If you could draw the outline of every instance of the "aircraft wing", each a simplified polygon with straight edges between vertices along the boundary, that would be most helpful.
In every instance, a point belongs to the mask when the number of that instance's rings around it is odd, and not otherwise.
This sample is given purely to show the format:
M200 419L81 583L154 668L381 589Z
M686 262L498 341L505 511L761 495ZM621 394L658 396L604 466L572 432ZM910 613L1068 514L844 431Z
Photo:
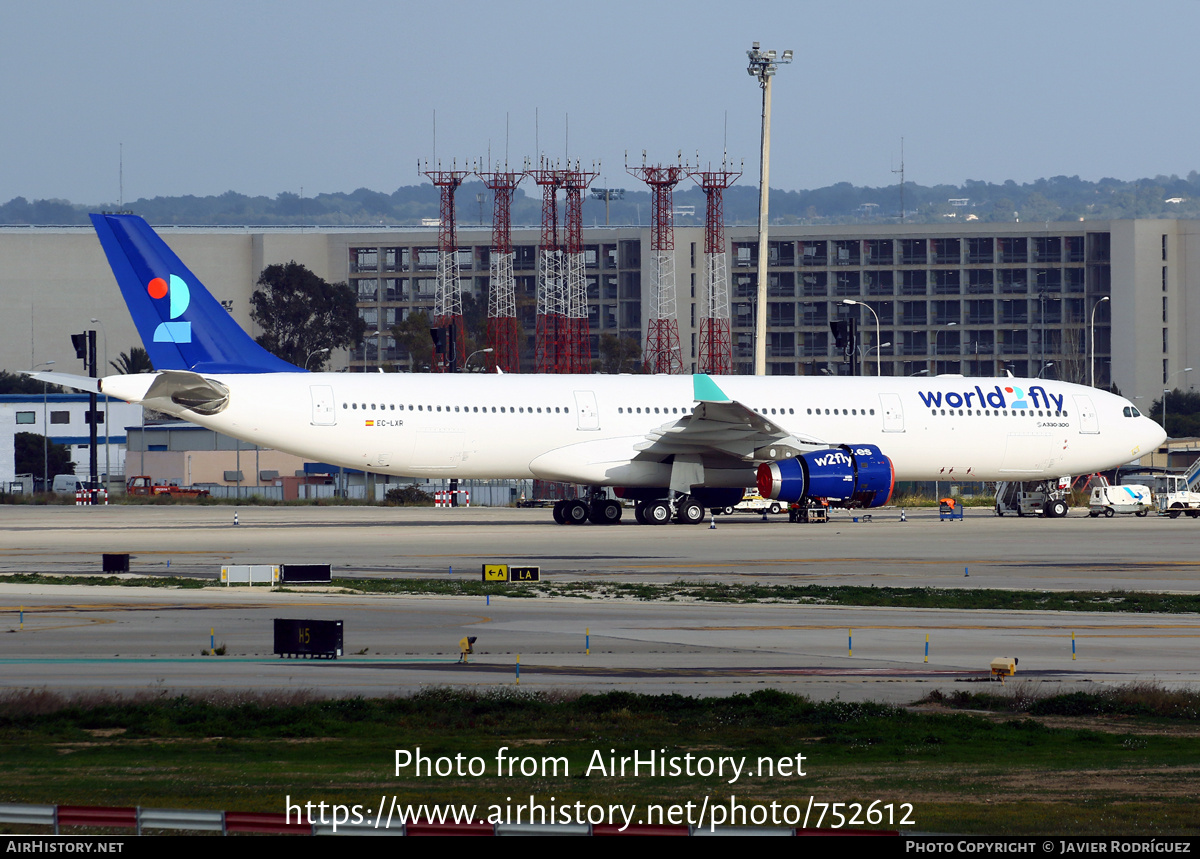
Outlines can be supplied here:
M696 375L693 379L696 405L690 415L652 430L645 441L636 446L639 452L635 459L650 459L662 461L669 457L694 459L706 467L732 467L763 459L777 459L795 456L799 451L825 446L825 442L813 436L794 434L742 404L728 398L708 376Z

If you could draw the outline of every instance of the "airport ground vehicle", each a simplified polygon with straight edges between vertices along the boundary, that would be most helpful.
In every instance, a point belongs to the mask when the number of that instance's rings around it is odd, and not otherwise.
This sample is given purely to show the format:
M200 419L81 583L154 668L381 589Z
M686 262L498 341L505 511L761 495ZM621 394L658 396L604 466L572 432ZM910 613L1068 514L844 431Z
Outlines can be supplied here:
M727 515L737 512L748 512L760 514L764 512L777 514L786 509L787 505L775 500L766 499L756 491L750 490L745 493L741 501L734 505L724 507L719 511Z
M1007 513L1014 513L1018 516L1043 516L1047 518L1060 518L1066 516L1069 508L1067 499L1070 483L1066 478L1055 483L1048 481L1017 482L1011 481L997 483L995 512L997 516L1003 516Z
M100 482L93 483L82 479L73 474L61 474L54 477L52 485L52 491L59 494L73 494L84 491L103 490L105 486Z
M1177 518L1183 513L1192 518L1200 517L1200 464L1198 458L1184 475L1164 475L1159 478L1165 482L1165 490L1158 494L1156 500L1159 515Z
M1104 485L1092 486L1089 498L1089 515L1094 518L1103 515L1110 518L1117 514L1133 514L1142 518L1155 507L1150 488L1143 485L1129 484L1120 486Z
M137 475L129 478L126 485L126 494L136 496L169 496L179 498L194 498L207 497L211 494L207 489L185 488L170 483L154 484L151 477L146 475Z

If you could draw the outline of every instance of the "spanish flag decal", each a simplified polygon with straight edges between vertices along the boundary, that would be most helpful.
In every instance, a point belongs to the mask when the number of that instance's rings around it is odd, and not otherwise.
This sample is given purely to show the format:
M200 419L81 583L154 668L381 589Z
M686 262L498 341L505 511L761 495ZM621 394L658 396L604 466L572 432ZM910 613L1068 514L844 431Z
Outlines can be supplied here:
M370 427L374 426L375 422L372 420L366 420L365 422L365 426Z

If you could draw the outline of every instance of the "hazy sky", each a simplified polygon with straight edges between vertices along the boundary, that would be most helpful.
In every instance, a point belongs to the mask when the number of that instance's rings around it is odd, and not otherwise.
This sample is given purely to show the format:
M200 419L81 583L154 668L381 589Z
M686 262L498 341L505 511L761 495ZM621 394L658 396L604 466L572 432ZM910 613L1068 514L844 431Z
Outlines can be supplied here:
M540 152L598 162L610 187L634 187L623 161L690 159L719 163L728 123L728 153L753 179L757 175L761 93L745 69L749 44L796 52L773 83L772 187L813 188L841 181L873 186L893 185L903 136L907 179L918 183L1029 180L1061 174L1128 179L1200 169L1191 44L1200 28L1198 0L1006 0L992 4L959 0L760 0L756 2L496 2L172 0L0 0L0 109L0 203L18 195L93 204L117 200L119 149L124 144L124 199L162 195L350 191L363 186L384 192L418 182L417 161L435 156L444 163L505 155L514 166L535 155L535 107L540 118Z

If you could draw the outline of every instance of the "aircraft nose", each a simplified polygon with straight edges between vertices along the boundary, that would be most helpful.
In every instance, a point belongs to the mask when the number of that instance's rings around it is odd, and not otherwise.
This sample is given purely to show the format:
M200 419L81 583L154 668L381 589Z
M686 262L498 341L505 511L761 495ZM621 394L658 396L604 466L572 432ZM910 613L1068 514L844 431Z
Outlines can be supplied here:
M1167 434L1163 427L1152 419L1142 416L1143 425L1140 429L1140 445L1143 452L1151 452L1165 442L1167 438Z

